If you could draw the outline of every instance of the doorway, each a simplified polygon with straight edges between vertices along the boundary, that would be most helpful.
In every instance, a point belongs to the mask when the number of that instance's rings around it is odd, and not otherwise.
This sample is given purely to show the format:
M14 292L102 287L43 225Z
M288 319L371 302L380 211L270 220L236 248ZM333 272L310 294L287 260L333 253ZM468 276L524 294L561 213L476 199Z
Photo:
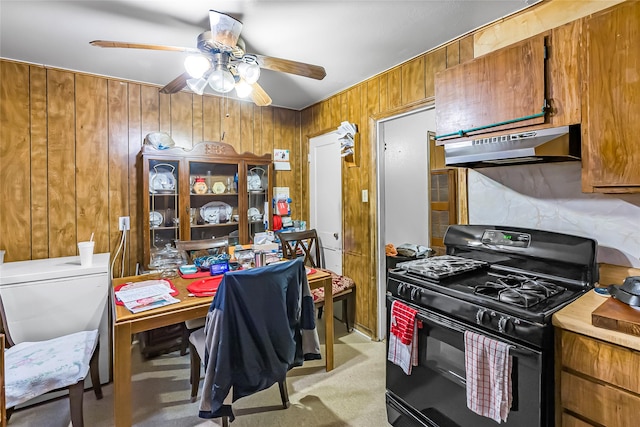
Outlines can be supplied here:
M309 139L309 148L310 227L315 228L321 245L325 268L342 275L342 159L340 155L340 145L336 131Z
M435 131L435 110L433 105L423 109L379 120L377 126L378 173L377 177L378 199L378 279L377 287L378 293L378 337L382 340L386 335L386 267L385 244L392 243L396 246L405 243L417 244L429 247L429 148L428 131Z

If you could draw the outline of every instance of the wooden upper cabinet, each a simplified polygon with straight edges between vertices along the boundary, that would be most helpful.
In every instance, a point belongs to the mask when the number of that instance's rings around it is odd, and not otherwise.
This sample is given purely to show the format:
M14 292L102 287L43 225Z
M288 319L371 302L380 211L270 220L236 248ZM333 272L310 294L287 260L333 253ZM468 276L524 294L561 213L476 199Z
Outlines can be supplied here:
M466 136L484 134L498 130L515 129L545 122L545 116L541 115L545 101L545 40L549 33L544 33L438 73L435 80L436 106L436 128L439 143L462 135L456 134L463 130ZM536 115L540 117L475 131L473 129Z
M584 64L584 82L582 139L583 163L582 175L583 191L610 193L640 192L640 144L637 139L640 133L640 2L626 2L612 8L585 18L583 41L585 47Z

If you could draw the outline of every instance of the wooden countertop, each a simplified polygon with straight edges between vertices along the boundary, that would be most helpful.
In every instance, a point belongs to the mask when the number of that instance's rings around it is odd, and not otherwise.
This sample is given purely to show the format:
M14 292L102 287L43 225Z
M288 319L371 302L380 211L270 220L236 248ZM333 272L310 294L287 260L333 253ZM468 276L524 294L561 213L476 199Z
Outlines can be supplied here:
M605 302L606 298L598 295L592 290L587 293L572 303L568 305L554 314L552 320L554 326L573 332L581 334L597 339L630 348L635 350L640 351L640 337L594 326L591 324L591 313L598 307Z

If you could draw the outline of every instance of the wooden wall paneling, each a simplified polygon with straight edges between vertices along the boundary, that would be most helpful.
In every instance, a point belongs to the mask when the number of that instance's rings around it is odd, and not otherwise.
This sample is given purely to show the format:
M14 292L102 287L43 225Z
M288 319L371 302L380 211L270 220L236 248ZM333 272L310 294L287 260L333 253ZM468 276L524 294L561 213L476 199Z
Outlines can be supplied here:
M159 104L159 131L165 132L170 135L172 135L172 131L171 127L172 123L172 94L164 94L158 92Z
M363 243L360 231L360 227L367 227L368 218L362 218L361 207L359 203L360 197L359 193L360 189L360 185L359 176L363 168L352 168L346 167L345 162L342 160L342 192L343 238L342 246L345 253L352 253L356 255L361 255L360 247ZM343 119L356 124L359 131L362 125L359 121L360 119L356 109L360 106L359 91L359 87L355 86L341 95L343 105L347 106L348 110Z
M459 64L460 62L460 44L457 40L445 46L446 56L446 67L449 68Z
M262 130L262 108L252 103L251 105L253 112L252 134L253 142L253 152L258 155L267 154L267 151L263 151Z
M296 172L300 176L301 159L296 158L298 153L295 146L295 136L294 127L296 122L295 115L299 113L288 110L279 108L275 110L274 143L274 148L290 150L291 171L277 171L274 175L275 177L274 186L283 187L289 187L292 198L291 213L293 218L297 218L301 209L301 194L297 190Z
M391 109L399 107L402 105L402 78L401 67L397 67L389 71L388 76L388 87L387 85L388 103L387 108Z
M220 102L221 98L207 95L203 97L203 141L221 141L221 119L222 121Z
M143 122L145 131L151 131L151 124L155 122L160 123L160 98L155 88L155 94L146 87L138 84L128 83L128 144L127 167L129 171L128 190L129 211L131 216L130 221L131 229L130 229L128 249L129 273L134 275L136 263L143 261L143 243L141 239L141 232L147 224L148 219L142 218L142 202L140 198L146 195L141 194L142 182L139 173L140 168L137 164L137 156L143 144ZM156 104L150 101L154 98L158 100L158 108L147 110L146 106L155 106ZM153 117L154 113L157 113L155 121Z
M474 38L473 33L459 40L459 63L463 63L473 59L474 57Z
M254 103L245 101L243 102L239 102L240 110L240 133L239 148L237 151L240 153L246 152L255 153L254 138L255 117L254 114Z
M302 173L302 178L301 185L297 188L301 196L310 194L309 189L309 166L308 157L310 152L309 147L310 132L313 125L313 114L314 108L307 108L300 113L300 134L302 150L302 163L301 167ZM310 209L309 197L301 197L302 201L300 216L300 219L305 220L309 225Z
M324 129L331 128L333 124L332 116L336 113L330 100L325 100L320 103L319 108L319 114L316 118L314 132L320 129Z
M46 107L47 99L47 72L45 68L37 66L30 66L29 84L30 94L30 126L31 144L30 148L31 182L31 259L43 259L48 257L49 250L48 245L48 192L44 190L48 187L47 168L47 111Z
M389 72L386 72L379 75L379 111L387 111L390 107L388 88L389 84Z
M204 140L203 137L203 96L193 94L192 97L192 146Z
M221 126L222 132L221 141L232 145L236 152L241 153L240 146L241 131L240 102L236 100L230 99L228 97L224 97L221 101L222 115L221 114L222 119Z
M129 178L130 172L129 168L128 101L128 84L117 80L108 80L108 95L107 103L108 107L108 176L109 238L110 243L109 248L113 258L118 248L123 234L119 229L119 216L130 216L130 224L135 218L135 212L130 212L129 195ZM113 277L122 277L130 272L131 261L128 256L124 255L121 248L112 271ZM122 269L122 256L125 256L124 269ZM127 255L130 250L128 241L127 243Z
M141 134L135 137L143 142L146 135L152 132L156 132L160 130L160 95L157 87L141 85L130 86L133 84L128 84L131 89L139 93L139 103L133 107L139 109L138 113L140 116L140 125L139 130Z
M446 50L444 47L430 52L425 55L425 98L435 97L435 77L436 73L445 69L446 69Z
M425 98L425 55L421 55L401 65L401 69L402 81L401 89L402 106Z
M326 126L321 129L336 129L344 119L346 113L343 109L347 106L342 102L340 97L333 97L328 100L328 104L331 112L330 119L329 123L324 123Z
M258 127L260 128L260 154L273 154L273 148L279 148L274 145L274 108L268 106L266 107L257 107L260 112L261 123Z
M366 112L368 117L369 117L380 112L380 101L381 97L380 80L381 80L378 76L370 79L366 81L367 87L366 91L367 97L365 104L367 109Z
M515 15L501 20L474 33L474 52L477 57L557 27L620 3L626 0L582 0L578 1L553 0L545 1L538 5Z
M0 204L2 208L0 215L0 249L5 250L5 262L23 259L31 257L31 208L30 204L31 184L30 145L29 123L30 117L29 100L29 66L11 62L2 62L0 70Z
M76 118L75 128L76 136L76 177L76 194L75 207L77 241L88 241L93 233L95 244L94 253L100 253L109 252L109 228L112 224L117 228L118 223L116 217L115 224L110 223L109 208L109 169L107 79L81 74L76 74L76 87L75 96Z
M171 95L171 136L177 146L189 149L193 147L193 96L191 92L179 92Z
M582 20L577 20L551 31L550 42L550 52L548 60L548 66L549 74L547 80L548 84L549 100L551 107L551 112L549 116L550 123L559 126L581 122L581 79L580 66L581 50L580 41L582 30Z
M75 172L76 144L75 132L76 128L75 111L75 75L70 72L48 69L47 74L47 109L48 131L48 161L47 168L48 174L49 222L49 257L57 257L73 255L77 254L76 215L76 176Z

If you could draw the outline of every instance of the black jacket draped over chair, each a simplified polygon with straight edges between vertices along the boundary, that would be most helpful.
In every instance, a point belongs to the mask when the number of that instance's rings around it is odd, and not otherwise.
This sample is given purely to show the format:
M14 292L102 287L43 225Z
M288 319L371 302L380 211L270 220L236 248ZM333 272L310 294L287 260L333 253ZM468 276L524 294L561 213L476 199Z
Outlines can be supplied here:
M199 416L205 418L229 417L233 421L233 414L230 406L223 403L230 390L233 389L233 401L260 391L285 380L287 371L293 367L302 365L304 358L319 358L319 342L315 328L313 300L310 294L305 268L301 259L253 269L226 273L211 304L205 326L205 374ZM313 338L310 343L302 337L310 332Z

